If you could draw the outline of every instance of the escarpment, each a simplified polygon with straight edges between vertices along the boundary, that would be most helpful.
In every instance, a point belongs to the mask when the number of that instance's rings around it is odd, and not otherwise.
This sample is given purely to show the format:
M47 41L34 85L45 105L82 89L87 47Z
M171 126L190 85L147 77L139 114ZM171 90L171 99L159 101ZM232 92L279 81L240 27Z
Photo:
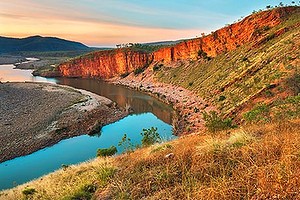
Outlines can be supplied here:
M145 68L152 63L162 63L167 64L184 60L195 60L201 57L211 58L216 56L221 53L231 51L241 46L249 43L253 43L253 46L260 44L257 41L261 42L270 37L268 30L279 25L290 15L300 10L299 7L283 7L257 13L249 16L239 22L225 27L213 32L209 35L184 41L172 46L163 47L153 52L149 52L142 50L138 50L134 48L125 48L96 52L88 54L61 64L57 68L58 72L61 76L72 77L92 77L104 79L127 74L141 68Z
M148 54L140 51L130 51L122 49L113 50L101 51L89 54L73 60L63 63L59 65L58 69L62 76L73 77L89 77L108 78L136 70L138 68L145 67L152 61Z

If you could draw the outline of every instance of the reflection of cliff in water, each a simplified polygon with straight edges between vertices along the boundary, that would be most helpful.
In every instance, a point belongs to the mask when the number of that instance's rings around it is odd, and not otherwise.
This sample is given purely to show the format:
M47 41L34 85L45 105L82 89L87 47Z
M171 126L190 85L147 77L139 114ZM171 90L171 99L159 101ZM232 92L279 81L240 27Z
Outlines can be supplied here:
M121 107L125 107L127 103L133 108L133 112L137 114L142 113L150 112L156 115L160 119L166 123L171 124L173 111L171 107L163 103L152 97L137 91L126 88L127 87L113 85L102 81L101 80L89 79L65 78L58 78L58 84L66 85L77 88L84 89L108 98L118 103Z

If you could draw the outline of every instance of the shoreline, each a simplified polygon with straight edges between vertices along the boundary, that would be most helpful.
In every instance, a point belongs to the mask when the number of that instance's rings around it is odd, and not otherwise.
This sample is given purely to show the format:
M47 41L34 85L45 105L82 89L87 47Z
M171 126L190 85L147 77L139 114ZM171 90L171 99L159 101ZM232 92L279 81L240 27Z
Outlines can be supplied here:
M34 83L28 82L22 83L14 82L0 83L0 91L4 94L0 98L1 102L0 127L0 162L4 162L20 156L27 155L36 151L53 145L64 139L86 134L93 134L101 129L105 125L112 123L128 115L122 110L112 101L107 98L100 96L84 90L80 90L67 86L63 86L46 83Z
M157 99L162 102L170 106L174 109L175 114L172 120L172 124L174 132L173 134L178 136L185 135L195 132L205 132L206 128L202 113L203 111L208 112L213 110L217 111L217 108L210 104L193 92L189 90L179 86L164 83L156 81L152 72L149 67L141 74L136 76L131 72L126 78L116 77L108 79L99 79L107 82L112 84L119 85L132 89L136 91L142 92ZM49 73L44 73L46 74L41 74L42 77L48 77ZM50 73L50 77L56 77ZM77 77L80 78L89 78L87 77Z
M156 81L153 76L152 72L148 68L140 75L136 76L132 73L125 78L117 77L111 79L105 80L111 83L124 86L133 89L137 91L143 92L169 105L173 108L176 113L172 123L174 130L173 134L178 136L187 135L196 132L203 132L206 130L205 126L205 122L202 115L202 111L208 112L212 110L216 110L215 106L210 105L202 98L193 92L182 87L163 83Z

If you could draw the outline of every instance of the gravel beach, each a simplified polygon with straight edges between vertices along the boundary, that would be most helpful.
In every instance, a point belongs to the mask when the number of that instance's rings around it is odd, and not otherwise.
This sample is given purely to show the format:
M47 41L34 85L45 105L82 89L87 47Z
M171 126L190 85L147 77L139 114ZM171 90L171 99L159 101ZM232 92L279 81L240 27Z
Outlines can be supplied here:
M83 90L77 90L70 87L44 83L0 83L0 163L18 156L26 155L35 151L54 144L61 140L75 136L97 132L102 126L113 122L125 116L125 113L120 110L112 101L108 99Z

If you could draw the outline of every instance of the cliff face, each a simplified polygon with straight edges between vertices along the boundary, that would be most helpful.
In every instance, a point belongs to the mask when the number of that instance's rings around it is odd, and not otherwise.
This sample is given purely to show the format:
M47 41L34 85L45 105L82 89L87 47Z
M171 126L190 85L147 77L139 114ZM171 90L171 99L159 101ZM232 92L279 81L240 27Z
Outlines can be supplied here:
M223 52L231 51L244 44L255 41L260 38L264 36L263 32L281 23L284 17L297 10L297 8L291 7L282 8L270 11L266 11L249 16L240 22L231 25L218 30L207 36L186 41L180 43L172 47L163 48L153 53L154 57L154 61L162 61L166 63L174 61L190 59L197 59L199 50L206 52L208 56L213 57Z
M148 65L151 61L151 60L148 54L143 52L137 51L127 51L123 49L114 50L102 51L89 54L84 56L61 64L58 68L59 72L64 76L71 77L89 77L110 78L114 76L134 71L135 69L144 67Z
M173 46L162 48L152 53L148 53L140 51L136 51L128 49L119 49L108 51L103 51L89 54L80 58L61 64L58 68L61 75L71 77L90 77L109 78L126 73L131 72L138 68L142 68L148 65L152 62L158 62L169 63L181 60L197 60L199 51L205 52L210 57L214 57L220 53L233 50L242 45L252 42L260 41L267 36L265 32L269 29L281 23L284 19L287 16L294 12L300 11L298 7L286 7L258 13L250 16L239 22L218 30L207 36L202 37L185 41Z

